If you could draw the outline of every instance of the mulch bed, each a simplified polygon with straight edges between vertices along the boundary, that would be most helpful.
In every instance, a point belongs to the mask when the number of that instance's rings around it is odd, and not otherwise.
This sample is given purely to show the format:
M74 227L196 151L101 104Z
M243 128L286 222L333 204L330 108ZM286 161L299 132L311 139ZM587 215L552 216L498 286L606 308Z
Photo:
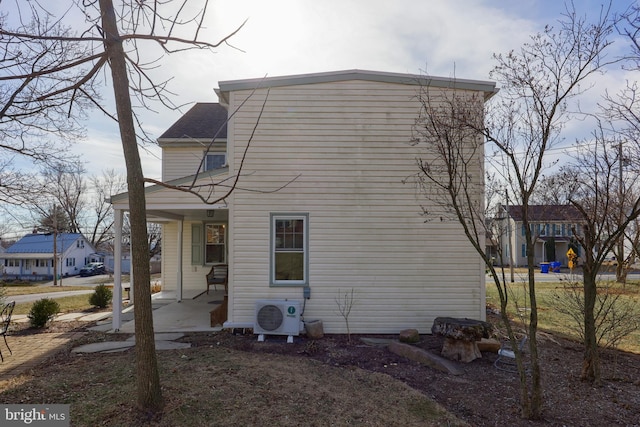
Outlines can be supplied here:
M218 334L200 333L190 334L181 339L195 347L224 346L242 351L257 353L281 354L317 360L332 366L351 368L356 367L369 371L387 374L422 392L442 405L449 411L474 426L533 426L537 425L570 426L640 426L640 355L611 350L601 350L602 387L579 381L583 350L579 343L541 332L538 339L544 394L544 418L538 421L523 420L520 415L517 374L498 370L492 365L498 355L484 352L483 357L468 363L452 362L463 374L455 376L425 366L393 353L383 346L365 344L359 335L328 335L318 340L311 340L303 336L296 337L293 344L286 343L286 336L268 336L265 342L257 342L257 336L250 333L233 333L226 331ZM22 327L12 333L19 335L35 333L73 331L85 331L90 324L79 322L55 322L42 331ZM415 345L439 355L444 339L433 335L421 335L421 341ZM125 334L108 334L88 332L81 341L117 340L126 338ZM372 337L396 339L397 336L376 336Z
M607 425L640 426L640 355L604 349L601 354L603 383L600 388L579 380L582 361L582 347L575 342L543 333L538 337L544 394L544 419L535 422L522 419L520 415L517 374L498 370L492 364L498 355L484 352L482 358L469 363L451 362L464 373L456 376L430 368L392 353L386 347L363 344L360 336L352 335L351 344L345 335L327 335L319 340L310 340L302 336L296 337L293 344L286 344L286 337L268 336L265 342L257 342L256 336L251 334L233 334L228 332L215 335L195 334L183 338L196 346L219 345L250 352L283 354L314 359L333 366L356 367L369 371L386 373L431 397L457 416L475 426L511 425L516 426L547 425L570 426L602 426ZM417 346L437 354L441 351L443 338L424 334Z

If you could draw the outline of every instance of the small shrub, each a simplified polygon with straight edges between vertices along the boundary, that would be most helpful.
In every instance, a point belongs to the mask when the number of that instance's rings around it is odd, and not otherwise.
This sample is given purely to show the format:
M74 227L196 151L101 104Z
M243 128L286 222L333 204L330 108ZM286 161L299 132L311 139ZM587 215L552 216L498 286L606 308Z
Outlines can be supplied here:
M89 297L89 303L93 306L99 307L100 308L104 308L108 306L112 299L112 291L108 287L103 284L96 286L94 293Z
M36 301L33 305L28 315L30 321L30 325L35 328L42 328L59 312L60 308L59 304L54 299L44 298Z

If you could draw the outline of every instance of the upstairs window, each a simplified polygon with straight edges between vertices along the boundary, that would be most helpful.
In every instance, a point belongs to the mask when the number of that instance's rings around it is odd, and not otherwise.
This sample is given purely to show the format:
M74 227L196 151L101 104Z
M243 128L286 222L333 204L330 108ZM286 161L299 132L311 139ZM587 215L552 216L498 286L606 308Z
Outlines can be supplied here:
M561 224L554 224L553 226L553 230L554 236L561 236L563 235L562 231L563 227Z
M226 164L226 154L222 153L207 153L205 161L205 171L215 170L224 167Z
M304 286L308 285L308 214L271 214L271 249L270 253L271 263L271 285L277 285Z

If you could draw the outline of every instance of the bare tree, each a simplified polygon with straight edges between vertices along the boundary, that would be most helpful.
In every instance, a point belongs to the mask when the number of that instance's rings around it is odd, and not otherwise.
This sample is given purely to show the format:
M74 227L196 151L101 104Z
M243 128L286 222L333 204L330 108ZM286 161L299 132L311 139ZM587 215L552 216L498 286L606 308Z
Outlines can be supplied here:
M54 203L46 209L43 206L43 213L39 220L40 228L36 230L38 231L42 230L46 232L65 233L73 232L71 222L64 209Z
M513 326L507 308L509 291L503 267L499 273L494 266L492 256L485 251L486 235L495 235L498 242L502 240L501 235L506 231L499 227L506 222L499 219L502 214L497 212L495 224L487 221L483 197L484 191L482 156L485 145L481 131L484 112L484 99L480 96L461 92L443 93L435 95L425 88L419 95L422 107L420 115L414 127L414 142L424 147L425 154L418 160L419 172L414 177L424 195L431 203L431 207L423 207L423 215L430 221L458 221L468 239L490 272L499 295L501 317L515 352L520 384L521 410L524 417L531 417L530 391L526 376L526 370ZM501 265L505 266L505 260L501 259Z
M36 195L36 199L32 201L32 207L37 210L42 203L41 199L47 196L51 199L64 211L69 222L68 231L74 233L82 233L82 217L85 203L84 196L86 195L87 187L85 181L85 175L86 171L81 163L77 161L63 162L56 163L47 168L43 169L42 174L43 185L45 189L42 194Z
M11 86L6 92L3 118L23 130L21 115L10 111L23 111L29 118L48 121L59 112L64 112L73 124L91 104L118 122L126 166L130 213L132 265L135 283L150 284L148 239L146 221L144 181L137 144L139 139L150 139L139 125L132 98L149 110L151 99L166 107L175 108L170 99L166 81L154 81L151 71L158 61L144 57L146 52L158 52L155 47L166 54L193 49L211 50L226 42L228 36L216 44L202 39L200 30L207 10L208 1L204 0L198 5L192 5L193 1L170 2L158 1L149 2L121 1L117 10L111 0L89 0L81 3L73 1L66 11L56 18L38 2L18 3L20 21L14 31L5 25L0 26L0 41L6 53L2 80ZM150 290L150 286L135 286L136 375L137 401L140 408L153 413L162 408L163 403L155 351ZM95 89L107 75L113 89L115 112L109 112L98 96ZM86 25L78 35L62 23L72 11L79 12L85 17ZM67 121L62 121L50 129L65 134L72 129L61 127ZM142 44L152 45L146 51ZM40 130L48 129L43 125Z
M112 238L114 221L113 210L108 200L110 196L125 191L126 185L126 178L116 173L114 169L104 170L101 176L93 176L90 178L91 188L94 193L89 202L90 206L91 214L86 221L85 229L87 237L95 247L98 247Z
M18 169L10 167L14 160L31 161L36 166L69 160L68 148L71 143L85 137L84 129L80 122L87 114L89 97L99 98L92 85L86 85L81 92L75 93L73 104L64 96L42 97L52 88L57 88L78 80L84 75L82 71L73 72L65 66L75 61L83 52L83 46L76 40L63 41L54 39L70 37L70 30L51 20L48 14L21 24L23 31L28 34L47 35L50 39L33 39L32 46L25 48L20 39L12 36L6 31L10 23L10 17L15 21L20 14L0 13L0 26L3 36L0 42L2 54L0 65L0 177L0 199L5 203L21 205L27 193L40 192L39 188L34 188L33 174L22 172ZM59 67L63 72L53 74L48 71Z
M485 237L482 202L476 195L482 193L482 183L473 164L476 158L472 153L485 149L482 137L488 142L486 149L491 165L509 186L512 199L522 206L522 219L525 235L528 271L528 293L530 308L528 327L531 377L528 383L521 361L518 362L521 409L524 418L540 419L543 409L543 395L537 343L538 313L534 274L535 263L534 248L535 237L531 229L528 209L545 166L547 151L560 141L563 126L571 117L570 103L589 86L587 79L607 65L603 55L612 26L606 9L593 24L576 15L576 11L568 8L557 29L547 26L543 32L535 35L518 50L494 56L497 64L490 75L501 85L500 94L489 105L485 122L478 119L479 100L458 95L448 99L438 99L445 111L438 117L438 108L431 108L433 98L423 103L425 112L418 124L421 134L417 141L425 143L426 153L420 163L421 176L424 180L425 195L432 200L442 200L435 212L424 212L433 218L444 217L448 214L458 219L469 239L480 255L484 254L483 242ZM503 312L506 307L504 289L496 279ZM485 256L485 262L496 278L497 275ZM515 349L513 334L508 331Z
M579 229L574 228L572 234L584 250L582 267L583 273L584 314L583 323L585 348L581 375L582 379L599 385L601 382L598 329L599 318L603 305L598 305L599 300L598 275L602 265L608 255L625 237L625 232L630 224L634 223L640 214L640 198L636 192L626 190L636 188L640 182L639 164L633 167L623 176L619 176L619 167L621 160L618 150L610 150L618 143L619 133L607 130L600 124L589 140L580 142L572 155L572 161L563 167L558 175L556 191L563 194L580 213L582 219ZM629 157L637 159L638 153ZM618 264L623 264L623 260L618 259Z

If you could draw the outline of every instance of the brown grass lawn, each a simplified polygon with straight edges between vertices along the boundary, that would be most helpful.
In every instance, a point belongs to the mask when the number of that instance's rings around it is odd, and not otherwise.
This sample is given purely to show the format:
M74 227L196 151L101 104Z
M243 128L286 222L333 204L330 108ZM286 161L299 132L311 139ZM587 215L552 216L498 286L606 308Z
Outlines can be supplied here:
M134 353L76 355L67 353L59 354L55 360L30 373L0 384L0 401L8 403L66 403L71 405L72 426L208 426L212 425L239 426L321 426L338 425L397 426L466 425L422 393L387 375L369 372L353 367L333 367L314 360L292 356L251 353L214 345L183 350L161 351L158 355L166 407L161 416L149 421L135 411L135 366Z

